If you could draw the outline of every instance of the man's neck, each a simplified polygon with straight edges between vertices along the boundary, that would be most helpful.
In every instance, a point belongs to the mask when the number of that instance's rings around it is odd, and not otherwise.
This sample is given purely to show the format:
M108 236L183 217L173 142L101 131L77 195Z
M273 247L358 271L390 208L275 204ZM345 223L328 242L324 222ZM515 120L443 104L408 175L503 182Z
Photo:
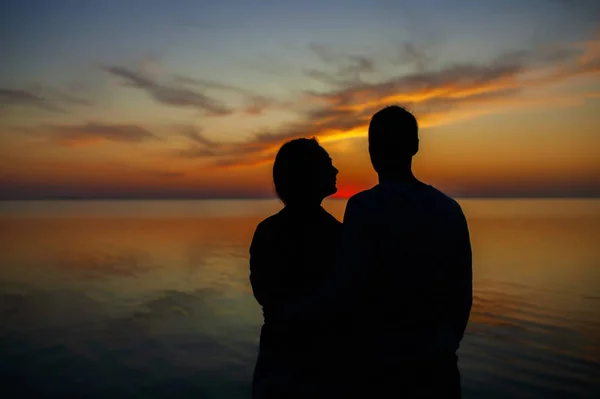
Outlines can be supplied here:
M411 169L407 169L407 170L384 174L379 174L379 182L386 182L407 183L421 183L413 174Z

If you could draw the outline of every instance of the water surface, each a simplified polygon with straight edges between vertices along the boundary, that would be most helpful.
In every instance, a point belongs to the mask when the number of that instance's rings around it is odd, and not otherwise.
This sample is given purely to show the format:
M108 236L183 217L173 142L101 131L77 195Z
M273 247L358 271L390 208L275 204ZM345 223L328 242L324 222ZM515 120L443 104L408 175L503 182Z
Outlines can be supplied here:
M3 397L148 397L247 398L261 320L260 310L252 296L248 280L248 248L255 225L280 207L275 200L213 201L37 201L0 203L0 391ZM470 225L474 255L475 299L471 319L460 353L465 398L600 398L600 200L461 200ZM345 202L335 199L324 206L341 220Z

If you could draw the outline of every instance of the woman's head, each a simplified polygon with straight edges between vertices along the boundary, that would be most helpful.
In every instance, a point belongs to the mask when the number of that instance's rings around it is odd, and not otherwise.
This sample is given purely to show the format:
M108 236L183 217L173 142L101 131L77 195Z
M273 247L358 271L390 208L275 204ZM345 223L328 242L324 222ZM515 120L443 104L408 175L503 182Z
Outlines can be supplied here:
M330 157L326 150L320 146L316 139L300 138L286 142L279 150L274 161L273 174L275 189L280 199L286 204L299 204L320 203L324 198L337 192L336 183L336 178L338 171L333 165Z

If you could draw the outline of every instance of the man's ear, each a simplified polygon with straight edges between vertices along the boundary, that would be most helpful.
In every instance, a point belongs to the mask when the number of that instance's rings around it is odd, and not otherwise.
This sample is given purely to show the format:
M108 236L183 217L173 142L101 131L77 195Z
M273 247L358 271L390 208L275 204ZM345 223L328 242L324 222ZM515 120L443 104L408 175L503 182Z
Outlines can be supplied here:
M419 147L419 139L417 138L414 144L414 147L412 151L412 156L416 155L417 151L418 153Z

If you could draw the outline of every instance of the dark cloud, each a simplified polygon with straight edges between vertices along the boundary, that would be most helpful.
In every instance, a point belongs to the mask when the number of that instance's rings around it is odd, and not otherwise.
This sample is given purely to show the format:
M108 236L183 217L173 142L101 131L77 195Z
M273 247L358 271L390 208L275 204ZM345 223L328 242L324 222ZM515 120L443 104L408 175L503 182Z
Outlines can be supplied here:
M241 94L251 94L251 92L245 89L241 88L231 85L221 83L208 80L200 79L193 78L181 75L175 75L174 80L179 83L187 85L193 85L199 87L203 89L213 89L229 91Z
M276 103L275 101L264 96L258 95L251 95L247 97L246 104L244 111L246 114L253 115L260 115L264 113L268 109L272 108Z
M176 154L184 158L206 158L226 156L242 156L259 152L264 149L261 143L250 141L244 143L240 142L221 142L209 139L203 134L201 130L191 126L180 128L180 134L190 140L190 147L176 151Z
M193 127L184 127L181 132L182 135L197 144L207 147L214 147L219 145L219 143L209 139L204 136L200 130Z
M248 142L244 143L238 142L234 142L230 143L219 143L216 145L209 147L193 143L187 148L174 151L176 155L183 158L195 159L200 158L213 158L215 166L221 164L221 158L232 157L239 157L238 160L245 158L250 155L257 154L265 150L264 144L257 142Z
M227 156L229 157L220 158L215 161L213 165L218 168L228 168L232 167L236 168L241 167L252 167L269 163L273 162L274 158L273 154L259 154L245 157L241 160L239 157L235 157Z
M299 136L323 135L337 132L341 133L366 125L371 115L383 106L380 100L390 98L389 103L402 103L409 108L417 104L423 109L429 109L433 112L448 111L468 102L484 101L516 94L518 88L504 87L510 84L509 80L521 70L519 65L500 66L454 65L437 71L416 73L389 79L380 83L358 83L350 87L324 93L310 93L314 100L323 105L307 112L299 122L287 125L275 132L258 133L254 140L265 145L276 144L284 140ZM394 95L400 98L394 101Z
M203 109L213 115L222 116L228 115L234 112L233 108L228 106L223 102L206 94L207 91L217 91L233 93L242 97L243 105L241 111L249 115L257 115L261 114L270 107L276 104L275 101L250 90L232 85L203 79L198 79L178 74L171 76L171 83L159 83L154 79L141 73L122 67L114 66L103 68L113 75L123 78L126 86L132 87L144 90L155 100L166 105L172 106L189 107Z
M237 162L244 165L248 164L248 156L254 163L254 158L289 139L302 136L321 136L346 132L367 125L371 115L383 105L377 100L396 95L405 95L404 105L410 106L418 102L421 109L426 110L430 113L447 112L467 102L481 102L500 97L513 96L518 89L501 87L494 89L493 85L514 76L521 69L517 66L491 66L457 65L433 72L422 72L391 79L377 84L357 83L353 86L325 93L309 93L315 102L322 105L309 110L296 122L287 124L274 131L258 132L251 141L224 144L212 142L207 146L203 137L188 133L187 136L201 146L195 145L178 153L183 157L194 158L210 157L217 158L215 164L231 166ZM418 93L431 93L429 98L417 101ZM483 90L469 94L468 90ZM462 96L455 96L462 92L468 93ZM488 92L485 87L491 87Z
M99 141L107 141L127 143L136 143L155 140L160 140L160 138L145 128L134 124L112 124L92 122L79 125L51 125L41 126L37 131L64 145L84 145Z
M63 108L53 103L48 99L26 90L2 88L0 91L0 109L3 108L13 106L26 106L53 112L64 112Z
M328 46L320 44L312 44L308 46L317 56L324 63L335 68L335 70L331 72L315 69L307 69L304 71L306 75L328 85L345 86L360 82L363 74L375 71L375 62L370 57L359 55L350 55L337 53Z
M176 83L171 84L159 83L152 78L143 74L124 67L116 66L111 66L103 68L108 72L123 79L125 85L145 91L151 97L156 101L162 104L177 107L185 107L206 110L209 114L221 116L230 114L234 111L225 105L222 101L212 98L200 92Z
M149 170L145 172L152 176L158 177L160 178L171 179L178 178L186 176L186 172L172 171L163 171L153 170Z
M93 101L79 97L75 94L58 89L43 86L38 84L31 88L25 89L0 88L0 109L17 106L26 107L61 113L66 112L72 107L93 105Z
M325 63L340 67L340 73L343 74L350 72L372 72L374 69L374 61L367 57L362 55L355 55L343 54L334 50L329 46L321 44L316 44L314 43L309 45L309 49L315 53L319 59Z
M56 89L45 88L44 91L48 96L65 105L72 106L90 106L94 105L94 102L88 99L79 97L71 93L69 93Z
M178 155L183 158L202 158L215 157L220 155L220 151L195 145L191 145L189 148L181 149L174 152Z
M207 80L197 79L180 75L175 75L174 80L182 84L193 85L199 87L205 90L217 90L231 92L239 95L243 97L246 104L242 111L249 115L259 115L277 103L273 100L249 90L231 85L211 81Z
M189 147L184 149L176 150L175 153L182 158L199 158L214 157L219 155L220 150L225 144L207 138L202 132L202 130L192 126L185 126L178 129L180 134L188 139L190 143Z
M433 58L426 53L426 50L418 46L413 43L405 42L399 45L397 59L400 64L414 64L416 69L419 71L422 71L426 69L428 65L432 64Z
M288 60L263 51L258 50L252 54L253 59L244 58L238 61L239 65L245 69L262 73L272 78L282 78L287 79L291 76L300 76L302 73L298 65L291 60Z
M415 72L391 77L382 81L372 83L360 80L360 73L375 70L373 63L364 62L365 57L351 57L339 55L322 46L312 46L312 50L325 62L338 67L337 72L318 75L333 85L335 89L323 92L306 92L311 107L297 120L270 131L256 132L252 139L235 143L207 142L202 138L189 137L197 142L189 148L180 152L180 156L191 158L211 158L217 166L227 166L257 164L272 157L275 150L283 141L302 136L317 136L322 139L333 136L341 138L349 132L359 129L365 130L371 115L386 105L395 104L403 105L414 111L423 125L437 123L484 106L514 103L519 94L531 86L556 83L582 74L600 72L598 53L593 44L582 50L567 48L536 49L529 51L517 51L504 54L484 64L456 64L434 69L424 65L416 65ZM425 62L426 58L421 56L418 48L409 46L406 51L413 54L413 58ZM541 76L535 73L540 65L551 72ZM355 62L354 69L344 66L344 62Z
M135 183L125 185L112 182L103 182L102 175L96 174L91 169L86 181L69 182L58 179L48 179L47 175L40 176L35 178L24 178L19 176L9 177L0 181L0 200L53 199L95 198L100 199L123 198L250 198L273 196L271 187L257 186L252 187L218 183L205 182L200 181L197 186L190 186L189 184L171 185L167 189L162 182L145 182L141 179ZM136 170L136 176L141 176Z
M260 153L264 151L264 144L255 140L251 140L246 142L220 142L209 139L198 129L192 126L188 126L183 128L179 128L179 133L183 136L189 139L189 146L186 148L175 150L174 155L178 157L189 159L212 159L214 166L224 167L240 163L240 159L244 159L244 164L254 164L256 157L261 157Z

